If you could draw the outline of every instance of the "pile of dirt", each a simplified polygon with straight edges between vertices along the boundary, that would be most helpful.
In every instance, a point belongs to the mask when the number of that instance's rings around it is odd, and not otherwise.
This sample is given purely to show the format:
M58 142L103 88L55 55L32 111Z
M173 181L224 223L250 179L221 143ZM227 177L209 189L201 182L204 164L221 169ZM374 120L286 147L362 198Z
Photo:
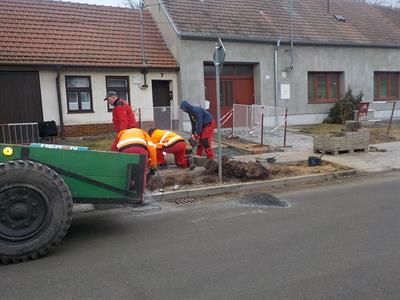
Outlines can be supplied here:
M222 159L222 164L223 176L228 178L251 179L267 179L269 176L269 172L266 167L261 164L257 162L244 162L236 160L231 159L225 156ZM218 173L218 163L210 159L205 165L204 175L212 175Z

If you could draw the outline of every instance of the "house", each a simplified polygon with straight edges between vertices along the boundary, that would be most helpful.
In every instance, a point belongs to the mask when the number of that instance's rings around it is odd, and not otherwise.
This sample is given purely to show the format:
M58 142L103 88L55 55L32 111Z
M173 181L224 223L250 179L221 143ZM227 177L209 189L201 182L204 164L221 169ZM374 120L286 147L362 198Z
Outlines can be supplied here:
M304 0L300 1L280 0L157 0L158 5L154 5L154 0L147 0L148 7L173 55L180 65L178 76L179 97L204 106L204 100L210 100L212 114L216 113L215 70L213 63L213 51L218 38L222 39L227 53L221 76L221 97L222 113L229 111L233 104L258 104L271 106L288 107L290 124L316 123L323 120L334 103L351 87L355 93L363 92L365 101L371 102L376 117L389 117L391 105L382 101L400 100L400 25L392 11L355 1L331 0ZM396 110L396 116L400 116L400 110Z
M0 5L0 83L0 124L34 122L55 120L63 136L95 135L112 131L110 107L103 100L107 91L115 90L135 108L141 108L144 120L154 120L153 107L177 106L177 75L178 65L168 49L148 10L143 12L143 31L141 29L141 15L139 10L46 0L1 0ZM143 44L141 37L143 32Z

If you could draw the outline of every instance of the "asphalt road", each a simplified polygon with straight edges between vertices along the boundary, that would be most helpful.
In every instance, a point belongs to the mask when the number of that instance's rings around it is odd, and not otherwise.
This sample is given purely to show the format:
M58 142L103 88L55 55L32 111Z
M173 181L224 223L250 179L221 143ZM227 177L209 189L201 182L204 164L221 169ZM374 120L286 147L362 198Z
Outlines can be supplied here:
M162 210L144 214L127 210L116 210L82 214L75 217L69 235L51 254L39 260L8 266L0 266L0 299L353 299L400 299L400 173L393 173L371 178L361 178L350 182L275 194L291 202L291 208L266 208L241 205L226 198L209 199L205 202L187 206L163 203Z

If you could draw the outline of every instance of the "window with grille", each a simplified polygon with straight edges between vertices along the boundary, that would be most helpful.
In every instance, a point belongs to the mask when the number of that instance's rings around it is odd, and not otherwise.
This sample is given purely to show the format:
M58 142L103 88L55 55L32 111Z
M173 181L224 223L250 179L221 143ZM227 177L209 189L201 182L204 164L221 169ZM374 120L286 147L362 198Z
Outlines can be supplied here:
M129 80L129 76L106 76L106 86L107 92L112 91L114 91L118 93L118 97L122 99L127 101L130 104ZM110 112L112 108L111 108L109 104L106 105L108 105L108 109Z
M89 76L65 76L66 84L66 91L67 99L68 113L80 113L93 112L92 98L91 83Z
M374 83L375 89L374 87L375 100L400 100L399 85L400 87L400 72L375 72L374 77Z
M308 72L308 97L309 103L325 103L336 102L340 97L340 80L341 72Z

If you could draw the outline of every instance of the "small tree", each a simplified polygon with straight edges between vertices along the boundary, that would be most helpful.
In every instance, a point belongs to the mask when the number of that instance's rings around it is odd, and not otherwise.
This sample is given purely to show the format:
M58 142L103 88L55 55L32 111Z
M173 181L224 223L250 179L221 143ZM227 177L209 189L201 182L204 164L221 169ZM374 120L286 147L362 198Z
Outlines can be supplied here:
M356 110L358 105L362 100L363 94L362 90L358 95L354 96L351 88L349 87L344 97L336 102L334 106L331 108L327 119L324 120L325 123L338 124L344 124L346 120L353 120L354 116L354 110Z
M123 0L123 4L129 8L134 9L140 9L142 2L142 0Z

